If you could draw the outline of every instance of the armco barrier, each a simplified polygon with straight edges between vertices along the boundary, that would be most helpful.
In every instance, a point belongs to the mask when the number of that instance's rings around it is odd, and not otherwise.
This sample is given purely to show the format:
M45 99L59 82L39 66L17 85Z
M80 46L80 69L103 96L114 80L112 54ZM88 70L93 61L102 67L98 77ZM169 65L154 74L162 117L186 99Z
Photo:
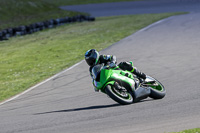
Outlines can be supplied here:
M11 37L18 36L26 35L27 34L31 34L35 32L41 31L45 29L51 28L65 24L73 23L76 22L91 21L95 21L95 18L90 16L80 15L79 15L72 17L68 17L55 19L51 19L46 21L34 23L26 26L22 26L11 28L5 29L0 31L0 41L7 40Z

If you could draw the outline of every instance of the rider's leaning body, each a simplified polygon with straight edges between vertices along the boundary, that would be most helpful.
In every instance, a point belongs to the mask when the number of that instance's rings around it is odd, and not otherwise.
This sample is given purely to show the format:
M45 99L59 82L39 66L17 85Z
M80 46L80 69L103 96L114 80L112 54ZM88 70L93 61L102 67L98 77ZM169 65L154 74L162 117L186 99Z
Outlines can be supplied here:
M88 50L85 54L85 59L87 63L90 67L89 69L91 77L92 75L92 68L96 65L104 63L106 65L116 65L117 61L116 60L116 56L112 55L99 55L98 51L95 50L95 49L92 49ZM146 79L146 75L138 70L136 67L134 67L132 63L128 62L122 62L118 65L120 69L129 71L134 74L138 77L143 79L144 80Z

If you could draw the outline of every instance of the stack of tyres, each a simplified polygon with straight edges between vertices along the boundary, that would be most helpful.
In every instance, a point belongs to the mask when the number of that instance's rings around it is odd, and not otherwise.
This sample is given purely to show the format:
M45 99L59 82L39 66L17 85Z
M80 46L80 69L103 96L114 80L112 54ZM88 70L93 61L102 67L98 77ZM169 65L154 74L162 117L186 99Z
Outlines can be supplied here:
M0 41L7 40L11 37L16 36L20 36L28 34L31 34L35 32L42 31L42 30L51 28L65 24L73 23L77 22L90 21L95 21L95 18L90 16L81 15L77 15L77 16L61 18L46 20L46 21L34 23L26 26L27 25L22 25L18 27L10 28L2 30L0 30Z

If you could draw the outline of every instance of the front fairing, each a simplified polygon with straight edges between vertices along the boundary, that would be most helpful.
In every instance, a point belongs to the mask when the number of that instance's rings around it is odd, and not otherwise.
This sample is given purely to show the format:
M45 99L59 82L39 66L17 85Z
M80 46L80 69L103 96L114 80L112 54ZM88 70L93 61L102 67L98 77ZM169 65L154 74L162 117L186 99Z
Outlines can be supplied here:
M105 79L101 77L102 73L104 73L104 67L103 69L104 65L103 64L99 64L95 66L92 68L92 75L93 81L93 85L98 91L101 87L102 89L102 86L104 83L103 79Z
M125 89L127 86L130 90L134 91L135 87L135 82L133 77L131 73L127 71L120 71L113 73L110 77L110 79L120 82L126 86Z
M102 90L100 91L104 92L104 88L107 84L108 83L111 81L118 81L122 82L127 83L130 89L134 90L134 86L135 82L134 82L132 74L130 72L121 70L114 70L113 68L105 69L105 67L99 66L97 66L96 70L94 70L92 71L93 77L93 83L94 87L98 90Z
M92 68L92 77L93 79L98 81L99 79L97 78L100 78L99 75L101 71L102 70L104 65L103 64L99 64L95 66Z
M95 79L96 76L93 76L93 83L94 87L98 89L98 90L102 88L104 87L102 86L104 86L106 82L110 81L110 77L112 73L112 71L110 70L105 69L101 69L101 70L98 76L99 78L100 79L97 78Z

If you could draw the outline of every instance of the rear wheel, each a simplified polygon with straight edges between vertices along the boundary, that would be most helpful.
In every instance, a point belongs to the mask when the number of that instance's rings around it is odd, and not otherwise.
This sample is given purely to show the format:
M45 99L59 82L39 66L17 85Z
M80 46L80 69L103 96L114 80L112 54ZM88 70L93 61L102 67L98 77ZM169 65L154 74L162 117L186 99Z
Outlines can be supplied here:
M113 85L108 85L105 87L105 91L107 95L115 101L119 103L124 105L133 103L133 98L131 94L124 88L125 89L121 88L123 89L118 89Z
M166 91L163 85L157 80L156 79L149 76L146 78L151 78L149 79L156 81L153 83L148 83L150 84L147 83L150 88L151 88L151 92L149 96L150 97L154 99L163 99L161 98L165 97L166 93Z

